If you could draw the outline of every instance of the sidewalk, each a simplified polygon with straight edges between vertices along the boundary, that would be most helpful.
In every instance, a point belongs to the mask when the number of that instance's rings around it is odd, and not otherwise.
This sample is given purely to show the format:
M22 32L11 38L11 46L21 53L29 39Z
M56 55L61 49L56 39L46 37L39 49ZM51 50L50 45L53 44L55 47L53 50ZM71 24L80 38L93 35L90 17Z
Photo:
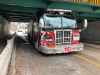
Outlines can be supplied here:
M98 44L96 44L84 43L84 46L87 47L95 48L100 49L100 45Z

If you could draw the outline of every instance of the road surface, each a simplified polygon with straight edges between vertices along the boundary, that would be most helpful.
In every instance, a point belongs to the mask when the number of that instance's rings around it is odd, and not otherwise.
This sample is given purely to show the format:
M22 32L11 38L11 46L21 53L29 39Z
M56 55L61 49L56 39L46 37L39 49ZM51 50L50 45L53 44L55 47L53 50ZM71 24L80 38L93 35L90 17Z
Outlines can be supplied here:
M16 53L16 63L15 67L16 71L15 75L100 75L100 49L99 45L92 45L86 44L85 47L84 51L80 52L73 53L69 54L65 54L55 55L47 56L43 55L35 50L31 45L27 44L24 44L20 43L22 44L17 44Z

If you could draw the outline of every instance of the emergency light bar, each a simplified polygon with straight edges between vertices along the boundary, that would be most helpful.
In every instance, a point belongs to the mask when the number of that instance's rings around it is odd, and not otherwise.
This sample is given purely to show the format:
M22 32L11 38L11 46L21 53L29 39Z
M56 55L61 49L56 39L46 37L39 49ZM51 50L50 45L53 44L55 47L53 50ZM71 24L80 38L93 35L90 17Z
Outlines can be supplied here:
M60 12L72 12L72 10L68 10L60 9L47 9L47 11L51 11Z

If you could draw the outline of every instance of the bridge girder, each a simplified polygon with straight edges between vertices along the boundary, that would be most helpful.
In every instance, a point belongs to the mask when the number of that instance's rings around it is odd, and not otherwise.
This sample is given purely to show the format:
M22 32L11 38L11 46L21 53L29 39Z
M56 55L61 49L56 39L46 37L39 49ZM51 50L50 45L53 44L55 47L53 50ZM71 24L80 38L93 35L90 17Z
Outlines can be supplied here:
M29 19L30 19L34 16L40 17L45 11L47 8L63 9L65 9L72 10L76 12L80 18L93 18L97 19L95 18L100 18L100 6L92 5L76 3L68 2L64 2L58 1L60 2L48 0L15 0L17 1L13 0L0 0L0 14L6 17L11 20L14 18L15 20L15 18L20 20L21 17L22 19L22 17L28 20ZM25 17L30 17L28 18Z

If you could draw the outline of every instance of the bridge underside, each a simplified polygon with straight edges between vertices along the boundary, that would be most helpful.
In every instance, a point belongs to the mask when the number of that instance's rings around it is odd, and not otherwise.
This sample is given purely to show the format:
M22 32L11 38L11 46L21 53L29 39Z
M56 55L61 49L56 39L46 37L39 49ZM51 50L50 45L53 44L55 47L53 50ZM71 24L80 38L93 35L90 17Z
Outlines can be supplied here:
M13 21L28 21L34 17L34 16L39 18L45 11L47 8L62 9L66 9L75 11L77 17L82 18L88 18L90 20L99 20L100 18L100 7L95 5L83 4L68 2L64 2L58 1L60 2L55 1L43 0L15 0L17 1L11 0L3 0L1 1L0 2L0 14L7 18L8 20Z

